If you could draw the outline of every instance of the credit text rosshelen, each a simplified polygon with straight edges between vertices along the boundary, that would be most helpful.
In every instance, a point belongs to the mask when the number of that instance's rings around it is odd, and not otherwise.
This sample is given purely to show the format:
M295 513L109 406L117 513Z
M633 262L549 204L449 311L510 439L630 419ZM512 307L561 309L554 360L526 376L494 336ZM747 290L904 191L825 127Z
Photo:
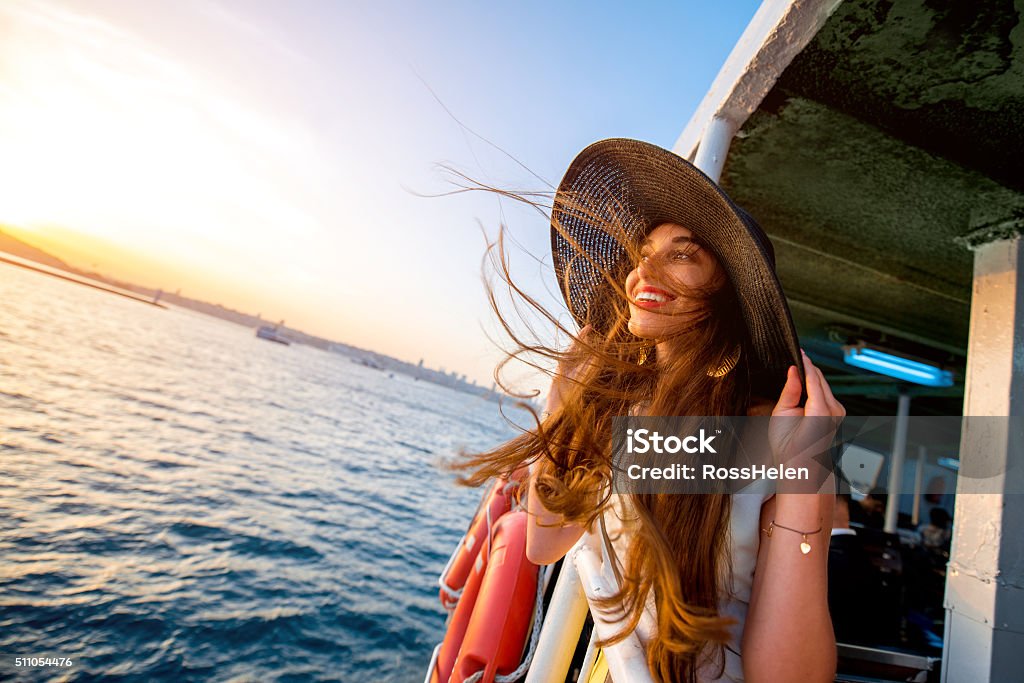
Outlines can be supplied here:
M758 479L781 480L809 480L809 469L805 467L789 467L781 465L753 465L745 467L721 467L713 464L691 465L675 463L664 467L646 467L636 464L629 465L626 470L627 477L634 480L694 480L698 475L705 480L745 480ZM715 435L707 435L704 429L700 429L698 434L684 437L673 435L665 437L655 431L644 429L628 429L626 453L631 454L644 454L648 453L675 454L682 452L690 454L716 454L713 442Z

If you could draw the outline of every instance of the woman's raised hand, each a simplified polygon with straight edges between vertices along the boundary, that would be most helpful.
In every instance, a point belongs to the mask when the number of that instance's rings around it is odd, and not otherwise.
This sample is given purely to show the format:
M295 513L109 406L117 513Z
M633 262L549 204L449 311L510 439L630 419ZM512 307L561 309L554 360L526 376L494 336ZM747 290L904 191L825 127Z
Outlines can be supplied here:
M827 455L836 431L847 411L834 396L822 373L801 350L806 378L807 399L804 406L800 406L801 388L797 366L789 366L786 382L769 422L769 443L776 462L790 466L809 466L812 472L821 472L813 465L830 466L830 462L823 457Z
M545 412L551 414L560 408L572 382L583 371L583 365L578 362L574 365L569 365L564 357L559 363L547 397ZM577 340L587 338L593 331L593 327L588 324L581 329L577 335ZM571 351L579 351L579 341L574 341Z

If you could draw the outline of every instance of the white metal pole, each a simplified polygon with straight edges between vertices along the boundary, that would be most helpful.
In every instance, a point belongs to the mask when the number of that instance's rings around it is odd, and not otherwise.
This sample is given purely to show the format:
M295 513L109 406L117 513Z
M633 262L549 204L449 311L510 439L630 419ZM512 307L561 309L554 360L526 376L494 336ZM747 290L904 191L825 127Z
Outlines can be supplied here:
M920 508L923 484L924 465L927 455L927 449L925 445L920 445L918 451L918 458L916 464L914 494L912 513L912 522L915 529L920 523Z
M525 683L560 683L565 680L589 607L581 586L580 578L575 565L571 560L572 554L571 550L561 569L545 616L536 651Z
M596 634L600 639L607 640L619 634L622 628L621 614L608 614L606 610L594 609L595 601L615 595L619 589L614 577L609 575L610 568L603 567L601 549L603 541L600 537L587 532L571 553L570 557L578 570L584 592L590 604ZM631 683L654 683L647 664L645 650L635 630L622 640L605 648L604 652L612 680Z
M902 471L904 467L909 413L910 398L908 394L900 392L898 402L897 419L894 434L888 481L888 494L885 515L884 531L896 534L899 508L899 494L902 483Z
M593 673L600 648L596 645L597 639L597 635L596 631L592 630L588 646L581 665L579 675L576 679L578 683L588 683Z
M735 123L723 117L716 116L711 118L700 140L694 164L717 184L733 137L738 127Z

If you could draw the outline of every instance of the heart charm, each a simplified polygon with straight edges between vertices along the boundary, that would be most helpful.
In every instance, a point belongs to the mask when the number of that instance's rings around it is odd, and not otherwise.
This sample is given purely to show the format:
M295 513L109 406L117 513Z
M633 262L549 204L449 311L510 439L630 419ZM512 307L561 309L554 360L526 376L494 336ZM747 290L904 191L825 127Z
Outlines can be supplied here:
M802 553L806 555L807 554L811 551L811 546L810 544L806 542L802 542L800 545L800 549Z

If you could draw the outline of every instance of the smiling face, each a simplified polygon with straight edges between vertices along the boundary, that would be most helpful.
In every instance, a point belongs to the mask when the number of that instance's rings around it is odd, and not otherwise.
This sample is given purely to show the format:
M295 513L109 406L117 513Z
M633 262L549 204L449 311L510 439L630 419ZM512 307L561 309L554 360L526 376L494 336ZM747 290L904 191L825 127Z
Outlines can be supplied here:
M631 333L641 338L654 340L668 336L682 328L697 309L699 302L686 295L686 291L717 285L722 276L717 260L712 254L697 243L689 229L675 224L665 223L652 230L641 246L639 263L626 279L625 290L629 299L630 317L628 326Z

